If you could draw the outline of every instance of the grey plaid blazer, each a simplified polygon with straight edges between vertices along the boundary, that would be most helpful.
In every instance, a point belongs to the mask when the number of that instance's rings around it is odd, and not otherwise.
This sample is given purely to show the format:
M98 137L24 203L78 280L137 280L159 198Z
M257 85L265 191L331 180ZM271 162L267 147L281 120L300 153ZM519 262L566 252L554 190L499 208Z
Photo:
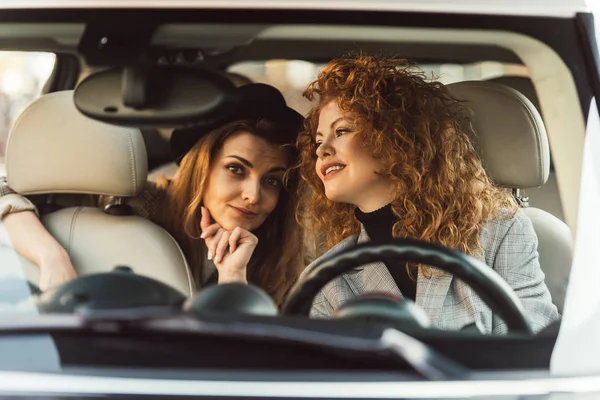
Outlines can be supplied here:
M559 318L556 306L552 303L549 291L544 281L544 275L540 267L537 249L538 241L530 219L520 210L514 215L507 215L489 222L481 234L484 255L477 257L491 267L504 278L513 289L522 302L531 326L536 332ZM485 328L486 333L500 334L508 331L505 323L487 307L478 295L468 286L448 273L437 270L431 279L419 274L417 278L416 302L428 315L434 327L449 330L457 330L468 324L476 323ZM383 263L377 262L361 266L361 270L345 274L328 283L319 293L314 301L311 316L319 318L327 318L341 305L348 300L360 294L370 292L386 292L403 296L386 267ZM370 240L363 226L361 232L345 239L312 263L303 271L302 276L306 275L324 256Z

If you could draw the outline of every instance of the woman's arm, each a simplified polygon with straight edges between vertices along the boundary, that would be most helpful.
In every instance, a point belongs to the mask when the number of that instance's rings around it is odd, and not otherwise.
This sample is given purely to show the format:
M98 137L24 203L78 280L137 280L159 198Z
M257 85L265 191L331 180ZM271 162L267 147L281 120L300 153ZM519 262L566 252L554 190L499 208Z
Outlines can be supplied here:
M42 224L37 215L37 208L27 198L16 193L7 185L4 178L0 182L0 217L6 233L2 244L12 247L18 254L32 262L40 268L40 280L39 285L41 290L45 290L50 287L56 286L77 276L66 251L50 234Z
M70 280L77 276L68 255L66 251L45 228L35 213L31 211L23 211L21 212L11 213L5 216L2 221L6 229L13 248L15 249L18 254L32 262L40 268L40 277L39 286L42 291Z
M14 248L18 254L32 262L40 268L40 289L45 290L50 287L58 285L76 277L76 272L66 251L46 229L38 218L38 209L29 199L13 191L8 185L5 178L0 177L0 217L7 235L0 235L0 243ZM125 203L130 205L135 214L148 219L158 204L159 195L155 184L148 183L143 191L135 197L125 198ZM112 197L108 196L86 195L56 195L53 204L58 207L83 206L102 207L110 203Z

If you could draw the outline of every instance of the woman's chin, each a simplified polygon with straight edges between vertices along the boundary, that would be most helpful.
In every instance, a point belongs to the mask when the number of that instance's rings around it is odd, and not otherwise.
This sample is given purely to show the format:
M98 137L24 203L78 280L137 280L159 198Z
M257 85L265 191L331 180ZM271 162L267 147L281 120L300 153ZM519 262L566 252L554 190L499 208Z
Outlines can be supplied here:
M325 194L328 200L329 200L336 203L352 203L351 199L348 198L351 196L345 196L345 193L341 193L338 191L329 190L331 191L326 191Z

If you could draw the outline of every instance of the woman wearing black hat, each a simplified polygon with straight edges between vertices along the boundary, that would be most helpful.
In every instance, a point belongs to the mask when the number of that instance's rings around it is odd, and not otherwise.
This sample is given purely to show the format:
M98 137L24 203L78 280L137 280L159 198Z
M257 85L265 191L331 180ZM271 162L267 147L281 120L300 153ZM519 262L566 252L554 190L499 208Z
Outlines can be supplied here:
M213 282L249 282L265 289L279 305L303 267L301 230L295 219L296 197L289 194L295 193L298 182L297 176L287 172L297 158L294 143L303 122L302 116L287 106L281 93L274 88L264 84L251 84L237 88L240 100L232 115L218 126L174 131L171 140L171 148L181 168L171 180L162 179L156 184L149 182L141 195L127 200L136 214L158 223L173 235L182 249L192 269L197 286L201 287ZM66 253L41 266L40 286L43 290L77 276ZM17 200L10 200L11 211L35 211L35 206L24 197L19 205ZM5 185L0 191L1 198L13 192ZM5 224L10 235L11 224Z

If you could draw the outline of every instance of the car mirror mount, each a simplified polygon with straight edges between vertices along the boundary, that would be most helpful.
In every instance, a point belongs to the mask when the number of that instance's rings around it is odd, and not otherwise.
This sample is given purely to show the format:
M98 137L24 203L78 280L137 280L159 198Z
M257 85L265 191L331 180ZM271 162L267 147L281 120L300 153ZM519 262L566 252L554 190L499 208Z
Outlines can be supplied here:
M74 95L75 105L81 113L93 119L116 125L138 127L166 127L179 128L202 127L226 119L239 100L233 84L220 73L209 68L161 65L132 65L113 68L94 73L82 81L75 90Z
M210 68L205 61L201 50L177 50L151 47L150 43L157 26L152 24L129 26L100 26L92 23L87 25L78 48L88 65L99 68L83 80L75 89L74 98L75 105L81 113L93 119L120 126L186 128L213 125L226 117L238 100L234 85L220 72ZM190 58L191 54L196 62L174 64L160 61L175 58Z

